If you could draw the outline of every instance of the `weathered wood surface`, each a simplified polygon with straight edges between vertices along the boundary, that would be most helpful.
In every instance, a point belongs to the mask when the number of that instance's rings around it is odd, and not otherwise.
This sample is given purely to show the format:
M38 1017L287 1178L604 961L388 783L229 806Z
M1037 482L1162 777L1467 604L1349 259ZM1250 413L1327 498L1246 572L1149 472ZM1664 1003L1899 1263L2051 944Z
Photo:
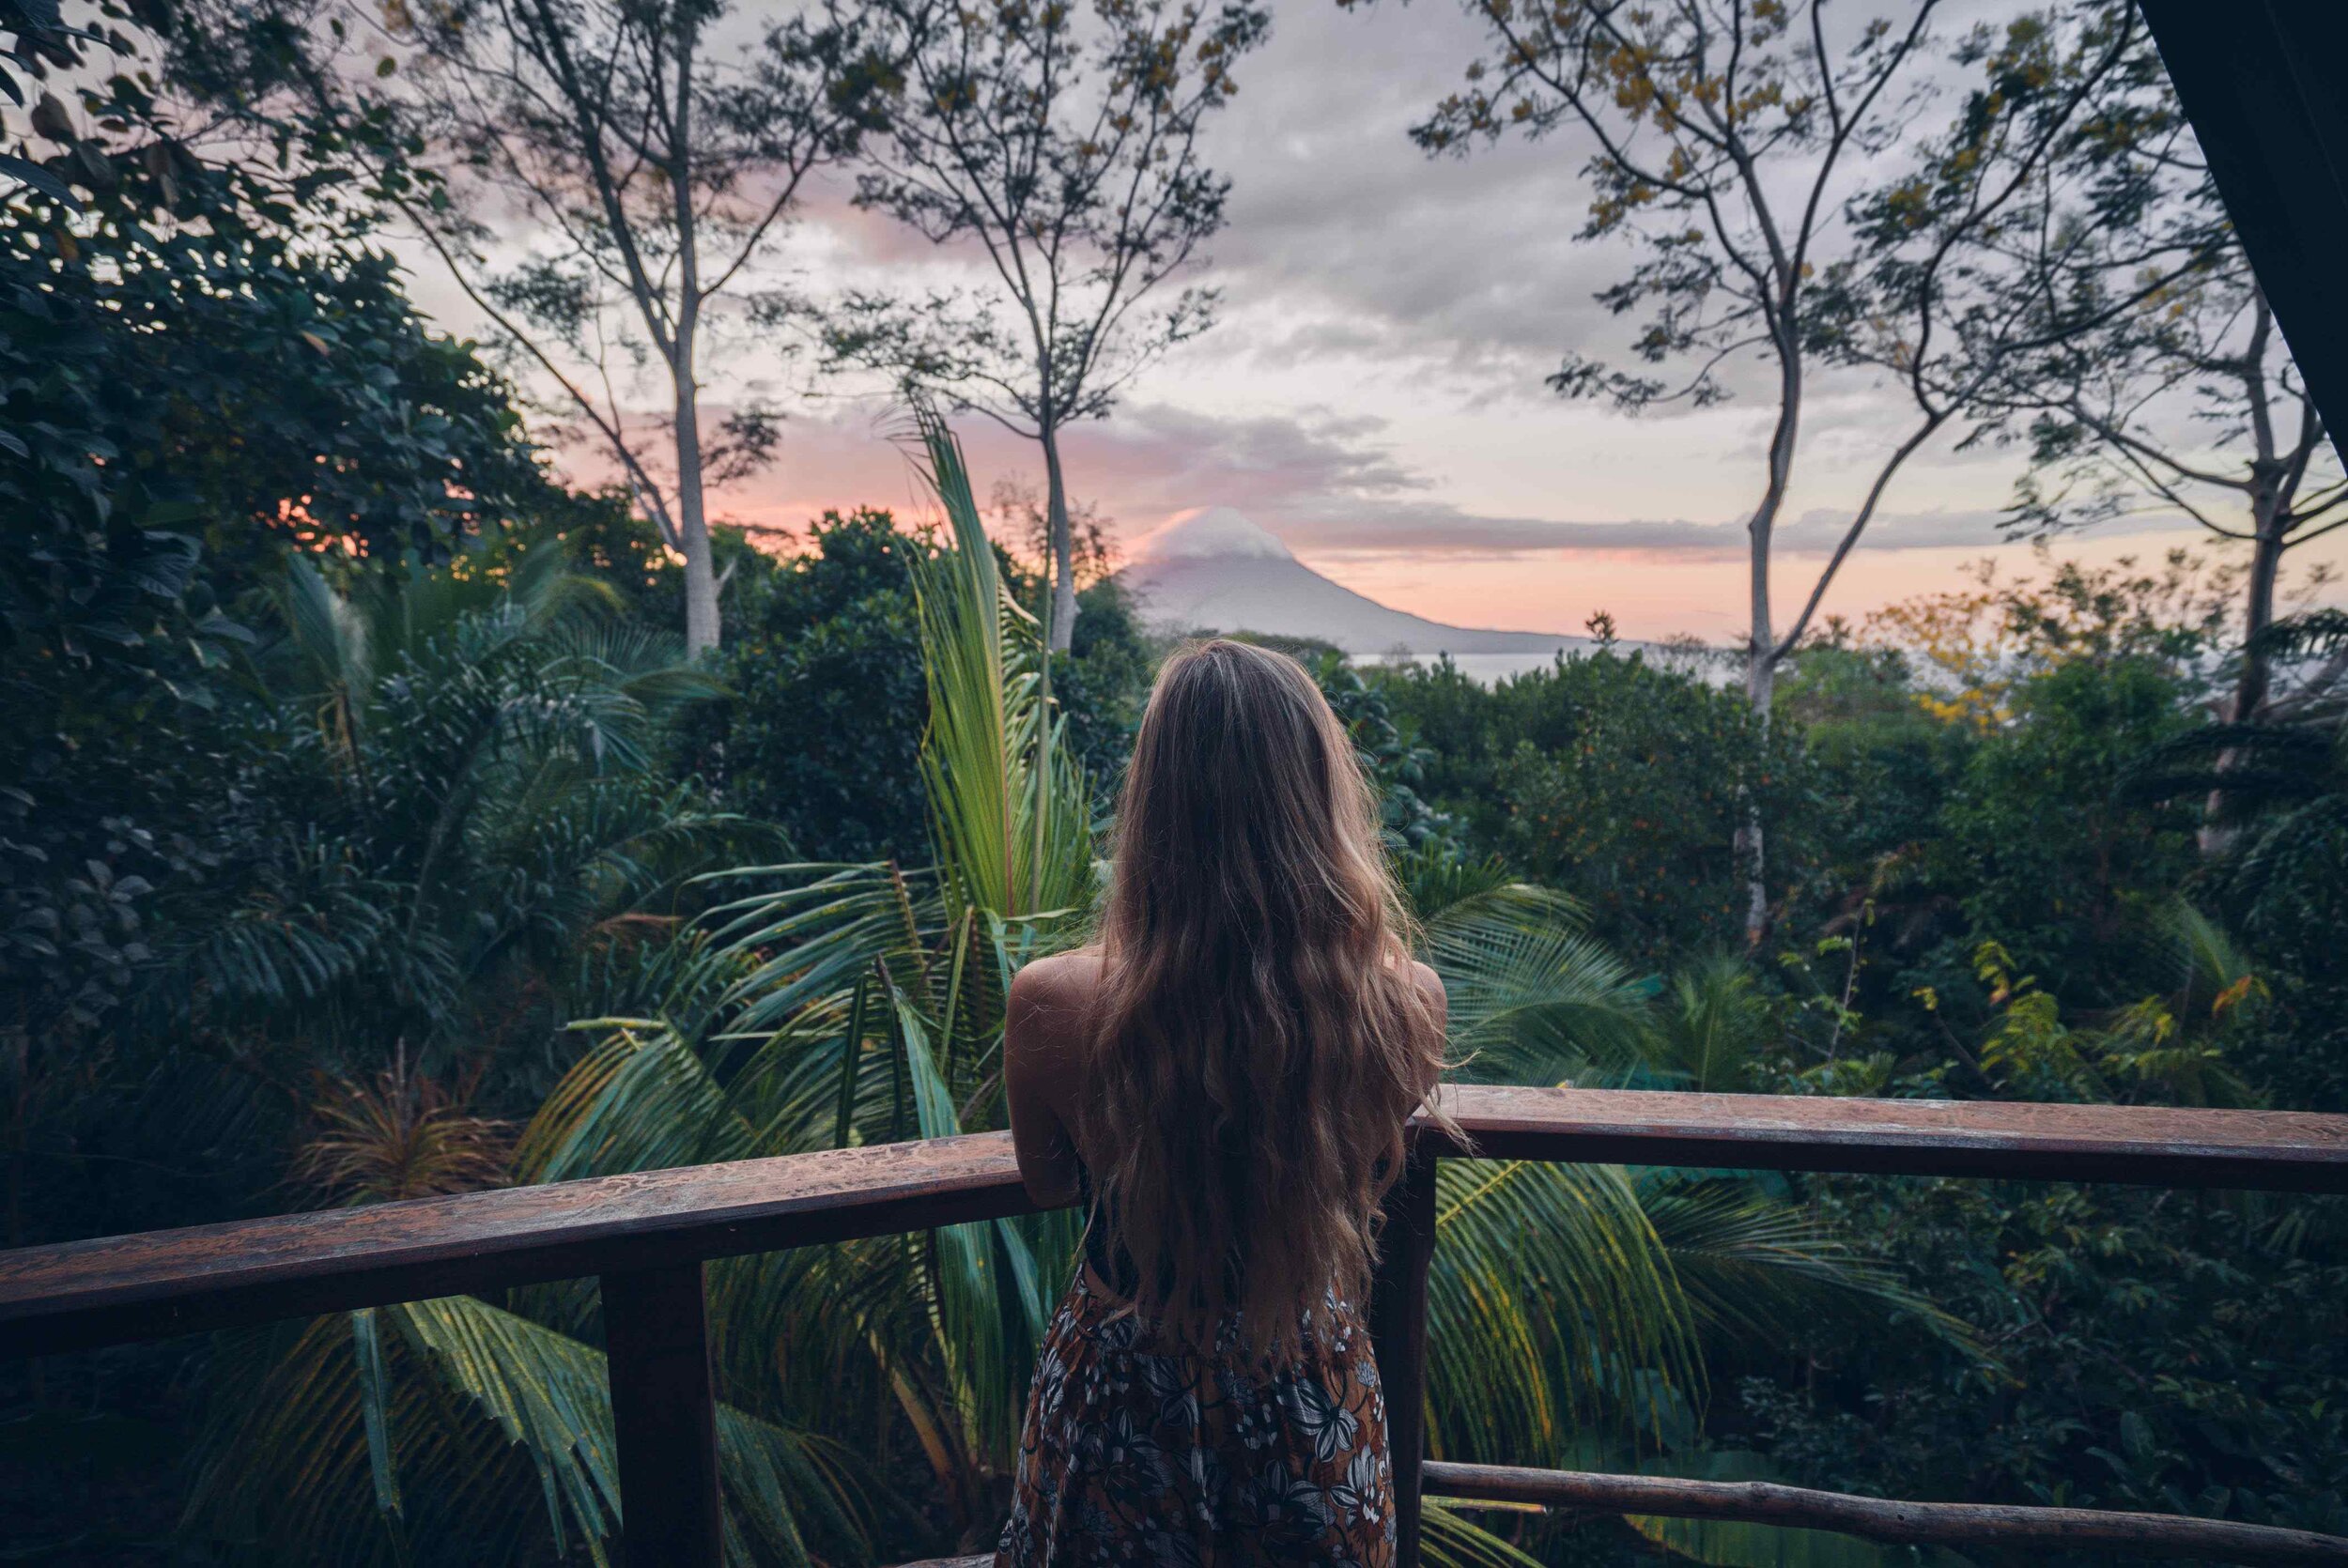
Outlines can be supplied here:
M1029 1211L1006 1134L978 1134L251 1221L0 1253L0 1356L19 1356L536 1282L672 1265ZM1655 1164L2023 1177L2332 1191L2348 1190L2348 1117L2259 1112L1699 1095L1467 1086L1450 1091L1447 1103L1480 1152L1501 1157Z
M2177 1187L2250 1188L2330 1192L2348 1191L2348 1116L2296 1113L2000 1102L1840 1099L1483 1086L1450 1090L1448 1107L1481 1152L1499 1157L1601 1162L2136 1183Z
M0 1253L0 1356L20 1356L531 1283L649 1268L1031 1211L1005 1132L652 1172L202 1226Z
M2034 1507L1894 1501L1759 1482L1728 1483L1431 1462L1423 1467L1423 1483L1430 1496L1549 1505L1588 1512L1735 1521L1832 1530L1889 1544L2062 1548L2249 1563L2348 1563L2348 1537L2180 1515Z

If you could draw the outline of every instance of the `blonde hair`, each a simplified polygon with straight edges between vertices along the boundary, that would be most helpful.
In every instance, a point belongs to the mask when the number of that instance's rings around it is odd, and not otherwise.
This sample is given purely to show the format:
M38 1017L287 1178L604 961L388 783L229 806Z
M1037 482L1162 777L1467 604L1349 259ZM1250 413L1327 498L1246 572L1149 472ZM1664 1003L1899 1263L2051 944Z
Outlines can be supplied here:
M1265 1353L1283 1347L1327 1294L1364 1304L1375 1256L1380 1198L1402 1168L1405 1124L1444 1068L1441 1030L1410 962L1412 926L1379 842L1375 797L1343 726L1296 661L1263 649L1217 638L1178 653L1158 674L1118 802L1113 874L1097 937L1104 961L1079 1133L1096 1159L1096 1215L1136 1265L1138 1311L1198 1330L1241 1308L1248 1344Z

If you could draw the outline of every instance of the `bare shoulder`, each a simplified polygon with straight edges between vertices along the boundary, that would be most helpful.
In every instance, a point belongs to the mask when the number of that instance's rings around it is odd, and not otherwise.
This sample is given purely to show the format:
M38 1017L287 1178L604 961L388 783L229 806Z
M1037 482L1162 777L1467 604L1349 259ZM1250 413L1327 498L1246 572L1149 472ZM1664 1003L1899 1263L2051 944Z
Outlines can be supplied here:
M1013 978L1012 995L1014 1003L1024 1003L1027 1007L1054 1011L1089 1006L1100 983L1103 961L1098 951L1081 949L1037 959L1021 969Z
M1434 1037L1426 1042L1429 1054L1430 1067L1428 1082L1421 1085L1421 1094L1431 1094L1444 1069L1441 1064L1446 1053L1449 1019L1446 989L1439 974L1429 964L1413 961L1413 972L1427 1008L1426 1018Z
M1058 1057L1085 1041L1101 976L1101 959L1097 952L1081 950L1040 959L1027 965L1014 976L1008 1001L1008 1044L1013 1052Z
M1425 962L1413 961L1412 964L1413 975L1422 994L1438 1017L1447 1016L1447 994L1444 981L1436 970Z

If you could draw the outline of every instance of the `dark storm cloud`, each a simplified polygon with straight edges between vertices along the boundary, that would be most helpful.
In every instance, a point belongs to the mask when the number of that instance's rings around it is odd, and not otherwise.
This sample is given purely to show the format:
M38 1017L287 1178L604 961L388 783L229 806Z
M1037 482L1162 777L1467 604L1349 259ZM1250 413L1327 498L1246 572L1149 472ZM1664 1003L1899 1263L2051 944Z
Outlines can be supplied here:
M1070 432L1066 447L1072 489L1079 501L1092 503L1129 539L1182 507L1236 505L1301 553L1364 558L1410 555L1466 560L1564 552L1637 552L1681 559L1737 559L1747 549L1743 518L1583 520L1477 513L1441 500L1439 485L1394 454L1383 420L1325 410L1221 416L1166 405L1135 404ZM868 501L920 511L924 505L902 450L890 441L904 421L882 405L857 405L788 425L781 466L733 493L735 509L795 527L819 506ZM1886 511L1873 522L1861 546L1870 551L1994 546L2000 538L1995 509ZM998 476L1035 481L1039 470L1034 447L981 421L961 424L982 491ZM1847 512L1819 507L1782 518L1776 536L1781 552L1814 553L1832 549L1850 518ZM2180 519L2146 516L2126 530L2153 532L2174 529Z
M1508 382L1533 392L1566 346L1599 332L1605 314L1590 298L1623 256L1573 242L1586 199L1569 144L1506 145L1435 166L1408 138L1409 128L1458 83L1479 46L1480 32L1455 6L1432 3L1350 12L1330 5L1285 8L1253 78L1210 131L1210 153L1235 175L1228 230L1214 242L1214 275L1234 307L1233 328L1247 334L1244 353L1270 359L1339 349L1475 372L1503 371Z
M1270 44L1241 66L1241 92L1205 129L1207 161L1233 180L1227 223L1188 279L1221 290L1225 319L1202 350L1232 367L1339 357L1448 372L1475 392L1546 396L1539 382L1567 348L1602 333L1607 315L1590 298L1626 259L1620 249L1574 243L1586 196L1569 144L1506 145L1436 163L1409 141L1409 128L1460 80L1480 41L1477 29L1449 0L1353 12L1318 2L1280 7ZM832 176L815 180L799 215L832 282L902 283L909 267L991 288L984 257L970 244L940 252L909 229L850 205L848 181Z
M1531 517L1480 515L1440 505L1415 507L1386 502L1350 509L1337 505L1282 519L1274 525L1294 547L1348 555L1506 556L1559 551L1633 552L1708 559L1738 559L1746 553L1749 540L1743 520L1703 522L1686 520L1558 521ZM1871 550L1986 546L2000 543L2000 513L1977 512L1879 513L1864 535L1864 547ZM1841 539L1851 514L1820 508L1781 522L1774 536L1779 552L1826 553ZM2173 528L2174 518L2147 522L2148 529Z
M1437 484L1398 459L1383 442L1384 422L1321 412L1222 418L1160 406L1139 406L1081 432L1073 445L1079 485L1092 483L1106 510L1127 521L1129 533L1182 506L1236 504L1300 552L1492 557L1559 551L1651 552L1684 557L1742 557L1748 546L1744 519L1570 520L1474 513L1437 499ZM1990 546L2000 542L2002 513L1991 509L1881 511L1863 536L1870 550ZM1851 520L1849 511L1817 508L1782 517L1775 534L1779 550L1811 554L1833 549ZM2174 516L2144 516L2112 528L2126 532L2159 532L2179 526Z

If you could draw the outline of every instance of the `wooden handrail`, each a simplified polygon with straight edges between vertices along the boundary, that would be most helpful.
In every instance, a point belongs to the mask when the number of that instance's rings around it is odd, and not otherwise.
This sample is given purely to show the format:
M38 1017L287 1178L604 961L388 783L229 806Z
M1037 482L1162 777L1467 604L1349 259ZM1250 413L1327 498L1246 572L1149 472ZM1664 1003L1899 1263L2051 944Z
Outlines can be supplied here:
M1031 1212L1007 1134L996 1133L643 1173L0 1252L0 1357L17 1357L567 1278L602 1277L628 1560L715 1568L722 1554L703 1266L707 1260ZM1393 1191L1372 1314L1392 1422L1400 1568L1416 1568L1425 1376L1425 1296L1436 1160L1460 1156L1653 1165L2120 1182L2332 1192L2348 1191L2348 1117L2283 1113L1458 1086L1443 1101L1464 1141L1419 1122L1410 1168Z
M2249 1563L2348 1563L2348 1538L2298 1530L2184 1515L2070 1508L1890 1500L1755 1481L1728 1482L1431 1462L1424 1466L1424 1489L1438 1497L1526 1503L1588 1513L1735 1521L1837 1531L1892 1545L2061 1549Z
M674 1266L1033 1211L1019 1179L1008 1133L992 1133L647 1172L146 1233L0 1253L0 1357L17 1357L534 1283Z
M2034 1103L1762 1096L1470 1085L1447 1091L1446 1102L1481 1153L1497 1157L1650 1165L2132 1183L2170 1187L2348 1192L2348 1116L2283 1112Z
M996 1133L668 1170L103 1238L0 1253L0 1357L18 1357L512 1285L671 1266L1032 1211L1005 1134ZM1446 1090L1444 1105L1479 1152L1495 1157L1622 1163L2132 1182L2172 1186L2348 1191L2348 1117L2290 1113L1468 1086ZM1438 1138L1431 1153L1460 1152Z

